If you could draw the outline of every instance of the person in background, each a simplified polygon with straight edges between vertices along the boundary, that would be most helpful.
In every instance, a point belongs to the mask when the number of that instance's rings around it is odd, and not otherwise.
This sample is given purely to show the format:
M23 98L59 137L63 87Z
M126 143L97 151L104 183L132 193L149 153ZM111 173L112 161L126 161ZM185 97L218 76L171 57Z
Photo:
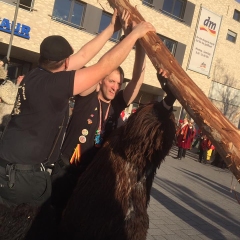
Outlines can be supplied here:
M199 150L199 143L202 136L202 133L201 129L198 129L197 131L196 138L192 145L192 149L193 148L197 147Z
M214 160L215 150L215 146L212 144L211 144L207 152L207 161L209 161L210 162L213 158Z
M181 119L180 118L176 127L176 132L174 142L176 146L178 145L177 142L178 144L177 138L180 132L182 124L183 124L183 120Z
M207 152L211 147L212 143L211 142L207 137L205 134L201 137L199 149L199 160L200 164L202 161L205 165L207 162Z
M190 120L188 124L187 134L185 139L183 143L182 141L182 147L183 149L182 154L182 158L185 158L186 154L186 151L191 149L192 143L195 136L196 130L195 132L194 121L192 120Z
M183 123L178 129L176 133L177 139L178 153L176 159L177 157L180 161L181 160L183 156L183 152L185 148L185 140L186 142L189 127L188 123L188 119L186 118L184 118Z

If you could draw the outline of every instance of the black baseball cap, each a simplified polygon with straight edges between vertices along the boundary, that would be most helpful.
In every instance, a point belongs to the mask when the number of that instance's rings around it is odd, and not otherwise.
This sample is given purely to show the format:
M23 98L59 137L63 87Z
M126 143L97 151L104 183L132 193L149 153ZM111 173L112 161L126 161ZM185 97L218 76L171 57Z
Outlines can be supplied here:
M71 46L67 40L63 37L58 35L53 35L45 38L42 42L40 46L40 55L45 58L52 61L60 61L64 59L69 57L72 53L73 55L73 50Z

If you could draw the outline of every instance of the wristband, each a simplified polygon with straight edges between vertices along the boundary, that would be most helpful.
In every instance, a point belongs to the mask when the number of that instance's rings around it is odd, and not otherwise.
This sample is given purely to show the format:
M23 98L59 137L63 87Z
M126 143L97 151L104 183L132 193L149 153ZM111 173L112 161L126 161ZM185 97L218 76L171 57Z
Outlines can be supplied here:
M174 102L175 102L176 98L173 94L169 93L168 93L166 97L164 99L164 103L165 101L166 105L171 106L173 106Z

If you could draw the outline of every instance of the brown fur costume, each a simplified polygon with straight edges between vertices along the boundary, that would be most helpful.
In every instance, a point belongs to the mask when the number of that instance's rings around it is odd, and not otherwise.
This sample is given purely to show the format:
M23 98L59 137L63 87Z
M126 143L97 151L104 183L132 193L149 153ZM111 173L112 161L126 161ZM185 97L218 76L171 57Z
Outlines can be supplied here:
M34 207L32 207L27 204L22 204L16 207L13 207L9 208L4 205L0 205L0 239L9 240L21 240L25 239L27 233L30 228L38 210Z
M150 198L150 191L156 170L159 166L171 148L175 132L174 116L170 113L164 115L162 103L155 103L139 108L128 120L126 124L113 132L109 139L98 153L92 163L80 178L74 193L70 200L63 217L62 226L59 231L59 236L56 236L54 219L52 209L47 208L43 213L39 215L39 209L26 204L22 204L14 208L10 208L0 205L0 239L10 240L35 239L53 239L106 240L141 240L146 239L147 230L149 225L149 221L147 213L147 208Z
M150 191L156 170L159 166L171 148L175 133L175 123L173 113L166 113L161 102L147 105L138 109L136 113L132 114L125 125L114 131L109 139L98 153L89 167L80 178L76 188L64 212L62 222L60 239L103 240L141 240L146 239L147 232L149 225L149 220L147 212L147 208L150 198Z
M3 240L52 240L57 239L56 234L57 229L55 219L55 212L53 208L47 204L40 207L30 205L25 203L19 205L15 207L12 206L10 207L0 204L0 239Z

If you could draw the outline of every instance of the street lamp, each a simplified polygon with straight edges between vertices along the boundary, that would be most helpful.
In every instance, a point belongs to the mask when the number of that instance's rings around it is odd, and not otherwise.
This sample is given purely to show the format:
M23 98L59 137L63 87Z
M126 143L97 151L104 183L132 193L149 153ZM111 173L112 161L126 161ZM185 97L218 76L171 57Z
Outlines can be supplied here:
M18 11L20 3L20 0L17 0L16 6L15 10L14 19L11 26L11 32L9 44L7 54L7 59L9 59L12 45L13 38L15 29L15 27L17 19ZM8 64L5 64L5 70L7 70Z

